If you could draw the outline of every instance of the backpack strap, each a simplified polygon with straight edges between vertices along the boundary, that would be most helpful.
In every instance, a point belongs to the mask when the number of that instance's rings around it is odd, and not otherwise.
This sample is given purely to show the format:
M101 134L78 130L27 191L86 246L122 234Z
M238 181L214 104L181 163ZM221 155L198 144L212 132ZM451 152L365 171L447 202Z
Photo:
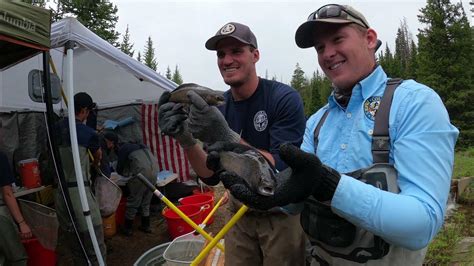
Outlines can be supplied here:
M326 119L329 113L329 109L327 109L324 113L317 125L314 131L314 149L315 153L316 153L317 148L319 140L319 136L320 130Z
M389 115L395 89L401 84L403 80L398 78L396 78L387 80L387 85L383 96L378 109L375 116L374 127L372 138L372 144L371 148L373 157L373 163L388 163L389 161L390 144L389 129Z

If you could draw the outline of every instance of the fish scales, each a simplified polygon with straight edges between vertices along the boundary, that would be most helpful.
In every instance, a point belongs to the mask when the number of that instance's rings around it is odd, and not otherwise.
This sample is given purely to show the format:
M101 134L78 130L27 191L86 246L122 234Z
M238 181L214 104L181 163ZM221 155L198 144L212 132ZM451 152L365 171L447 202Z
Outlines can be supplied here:
M193 91L200 96L210 105L220 105L224 103L224 99L223 92L221 91L212 90L212 89L192 83L186 83L181 85L172 91L169 101L171 102L189 104L191 103L187 95L188 92L192 90Z

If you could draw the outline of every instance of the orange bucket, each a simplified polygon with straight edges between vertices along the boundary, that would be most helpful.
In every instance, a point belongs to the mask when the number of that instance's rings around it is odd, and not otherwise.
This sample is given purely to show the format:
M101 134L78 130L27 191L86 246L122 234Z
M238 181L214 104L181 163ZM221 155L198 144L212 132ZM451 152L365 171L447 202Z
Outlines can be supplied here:
M106 218L102 218L103 222L104 234L105 237L109 238L113 237L116 233L116 222L115 213Z
M168 226L168 232L172 239L173 239L184 234L192 232L194 229L188 224L176 213L172 210L167 207L163 209L162 214L166 219ZM202 216L202 212L200 207L195 205L180 205L182 206L175 206L180 210L188 217L197 224L201 223Z
M32 159L23 160L18 162L20 170L20 174L22 181L23 186L27 188L35 188L41 186L41 179L40 175L39 166L37 159L32 158Z
M193 195L189 196L179 199L179 203L182 205L195 205L203 208L202 221L200 221L201 224L204 219L205 219L212 210L214 206L214 197L213 195L205 194L200 194L196 195ZM207 225L208 225L212 224L214 219L212 217L208 220Z

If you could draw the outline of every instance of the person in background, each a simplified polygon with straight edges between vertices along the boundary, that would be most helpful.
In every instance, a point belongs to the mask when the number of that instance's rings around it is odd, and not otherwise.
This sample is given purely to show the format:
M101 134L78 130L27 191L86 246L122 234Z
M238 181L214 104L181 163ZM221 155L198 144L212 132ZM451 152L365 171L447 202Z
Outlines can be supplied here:
M296 30L296 44L301 48L315 48L319 65L333 84L334 89L328 103L308 119L301 149L290 145L280 146L280 154L291 170L277 174L278 188L273 197L264 198L255 194L242 178L232 173L222 173L220 177L225 186L238 198L254 208L264 209L293 202L305 201L301 223L311 242L309 265L422 265L428 245L443 225L454 159L454 148L459 131L450 123L449 115L440 98L434 90L413 80L395 81L390 79L376 60L377 35L361 12L347 5L329 4L318 9ZM374 124L387 115L387 136L375 134L378 129ZM384 101L394 85L398 85L389 101Z
M168 102L169 94L165 93L160 97L159 120L160 132L175 137L184 149L193 168L203 181L212 185L220 182L213 170L209 169L206 164L207 155L196 142L195 137L207 144L212 144L218 141L229 141L255 147L277 170L284 170L287 166L279 157L278 148L281 143L288 142L299 146L302 140L305 122L302 99L296 90L284 84L259 77L256 72L256 64L260 58L256 37L248 26L233 21L222 26L214 36L207 40L205 47L212 51L216 51L218 68L224 81L230 88L224 95L226 103L218 108L209 106L193 92L187 94L191 101L189 116L177 104ZM225 265L304 265L304 256L305 236L299 224L299 214L295 215L288 214L279 207L269 211L249 210L225 236ZM242 204L231 196L229 203L228 221Z
M3 265L2 256L5 260L6 265L27 265L28 256L20 239L27 239L32 237L32 232L29 226L23 216L13 192L12 185L15 181L15 179L11 170L8 158L3 152L0 152L0 205L0 265ZM2 128L2 124L0 120L0 129Z
M156 158L146 146L140 144L130 143L119 143L117 135L113 132L105 132L104 137L108 151L114 151L117 156L117 164L116 169L117 173L130 179L127 183L127 187L129 191L126 204L124 228L123 233L127 236L131 236L135 217L139 209L141 210L141 225L138 229L146 233L152 233L150 225L150 204L152 199L153 193L137 178L137 174L141 174L147 178L152 184L156 183L159 170Z
M79 154L83 178L94 230L104 261L106 257L106 246L104 242L104 235L102 221L99 208L91 189L91 176L90 171L91 159L93 165L97 167L101 159L102 153L99 142L99 137L95 130L86 125L87 117L95 105L90 95L84 92L80 92L74 95L74 100L77 140L79 147ZM98 261L95 252L84 216L77 185L71 146L68 119L65 119L57 124L59 148L63 169L70 198L73 206L69 206L74 212L78 232L80 240L83 244L88 257L90 261L93 265L97 265ZM87 261L85 257L71 221L63 195L60 186L55 190L55 204L60 227L58 237L58 262L62 264L71 253L73 257L74 265L87 265ZM89 151L92 156L94 158L90 158Z

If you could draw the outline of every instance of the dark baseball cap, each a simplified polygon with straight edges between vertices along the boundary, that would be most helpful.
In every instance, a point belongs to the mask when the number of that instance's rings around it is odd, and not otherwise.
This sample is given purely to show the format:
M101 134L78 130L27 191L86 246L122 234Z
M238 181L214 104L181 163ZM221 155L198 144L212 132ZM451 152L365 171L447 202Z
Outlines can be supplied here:
M91 96L88 94L84 92L80 92L74 95L74 102L75 108L76 110L80 110L82 108L87 108L90 110L91 110L96 107L96 105L93 101Z
M347 5L329 4L321 7L317 10L309 15L307 21L300 25L296 32L295 37L296 44L301 48L308 48L314 46L314 33L315 29L323 24L347 24L354 23L361 26L365 28L370 28L369 24L364 15L352 7Z
M206 41L205 47L210 50L217 50L217 43L222 39L230 37L235 39L243 43L253 46L254 48L258 48L257 41L255 36L248 26L239 23L233 22L229 22L219 29L215 35Z

